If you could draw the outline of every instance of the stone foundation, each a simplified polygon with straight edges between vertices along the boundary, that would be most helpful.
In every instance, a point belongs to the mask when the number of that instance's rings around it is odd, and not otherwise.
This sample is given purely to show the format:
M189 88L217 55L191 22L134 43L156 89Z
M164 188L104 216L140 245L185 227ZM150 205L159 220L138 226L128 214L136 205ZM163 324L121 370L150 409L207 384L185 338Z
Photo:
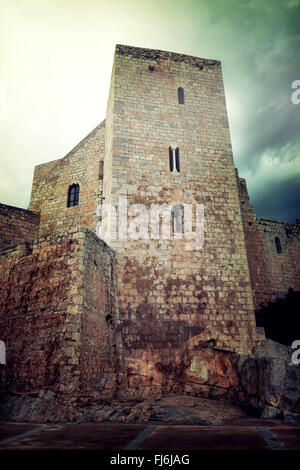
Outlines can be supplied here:
M83 403L99 399L110 399L114 394L116 387L116 374L119 369L119 354L120 344L115 326L118 321L118 312L116 308L116 288L114 270L114 255L111 249L93 234L85 229L64 235L54 234L40 238L32 243L30 248L25 244L1 253L0 275L2 282L0 290L0 324L1 338L6 344L7 365L1 366L1 391L15 394L34 394L44 390L52 391L61 402L78 400Z
M291 364L291 350L270 340L266 340L258 345L255 354L249 355L224 352L209 348L197 351L194 355L191 362L183 368L182 374L174 377L174 382L168 392L175 395L180 403L180 396L188 395L195 398L193 403L197 404L197 399L207 398L220 401L233 403L240 406L252 414L266 418L283 418L288 422L298 421L300 417L300 399L299 395L300 375L300 368ZM109 403L105 400L90 399L86 402L74 399L64 400L61 394L45 389L27 394L5 393L0 408L0 418L8 420L40 422L49 421L53 422L66 421L107 421L145 422L152 416L153 410L158 409L160 405L156 405L162 397L161 393L152 396L140 390L140 397L133 396L130 389L124 387L124 382L120 381L115 389L115 393L111 395Z

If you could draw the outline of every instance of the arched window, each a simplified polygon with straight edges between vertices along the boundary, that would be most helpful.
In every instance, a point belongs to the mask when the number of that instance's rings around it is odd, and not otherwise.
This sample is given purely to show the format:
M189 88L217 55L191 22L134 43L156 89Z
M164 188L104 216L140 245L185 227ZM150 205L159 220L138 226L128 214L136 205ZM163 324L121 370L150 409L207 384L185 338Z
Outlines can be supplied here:
M169 148L169 164L170 170L172 173L174 169L173 154L173 150L171 146Z
M178 90L178 103L180 104L184 104L184 89L181 87L179 87Z
M76 206L79 204L79 191L80 189L79 184L74 184L70 186L69 187L68 192L68 196L67 207L71 207Z
M183 209L182 205L178 204L177 204L172 207L171 215L172 213L172 227L173 233L183 233Z
M281 243L279 237L275 237L275 242L277 253L282 253L282 248Z

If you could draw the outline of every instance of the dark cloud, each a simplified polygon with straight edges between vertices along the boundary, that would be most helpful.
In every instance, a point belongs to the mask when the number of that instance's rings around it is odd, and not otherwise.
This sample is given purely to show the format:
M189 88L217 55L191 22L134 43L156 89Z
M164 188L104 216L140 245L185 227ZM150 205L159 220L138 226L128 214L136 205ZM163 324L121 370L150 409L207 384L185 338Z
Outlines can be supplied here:
M233 31L233 37L236 42L232 53L236 62L236 68L224 52L229 65L224 67L225 85L238 103L240 112L235 116L229 113L232 135L235 161L241 175L248 179L251 199L258 215L266 218L293 221L299 214L300 149L300 105L292 104L291 99L292 90L291 85L293 81L300 78L300 4L299 0L283 2L278 0L270 1L243 1L228 0L220 2L219 9L211 10L211 22L230 25ZM217 5L213 2L213 9ZM270 178L270 169L273 178Z
M290 177L290 179L286 181L279 181L276 185L265 188L258 194L253 194L252 201L255 207L258 216L274 220L287 221L285 222L295 223L296 219L299 219L300 195L300 183L299 178Z

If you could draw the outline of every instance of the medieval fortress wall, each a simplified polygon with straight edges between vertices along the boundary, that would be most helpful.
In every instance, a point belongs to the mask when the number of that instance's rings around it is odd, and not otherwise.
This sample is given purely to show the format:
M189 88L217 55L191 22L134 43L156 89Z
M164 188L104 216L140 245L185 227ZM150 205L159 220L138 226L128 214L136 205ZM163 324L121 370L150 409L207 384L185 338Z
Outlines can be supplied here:
M292 288L300 290L299 261L300 226L256 218L248 196L245 180L239 178L234 169L220 62L160 51L117 45L105 120L65 157L35 168L29 211L0 205L0 277L0 333L7 346L7 364L1 376L2 389L13 389L18 393L50 389L77 401L111 399L119 389L134 397L176 390L186 393L206 393L209 386L238 388L232 358L234 353L252 353L257 339L253 309L261 302L272 299ZM189 206L193 214L192 231L197 239L196 207L201 208L199 245L195 247L169 223L170 237L166 239L152 232L149 217L151 207L163 204ZM115 236L110 230L112 222L103 206L110 205L120 217L120 197L126 200L128 221L125 225L116 225ZM135 229L131 204L139 204L145 220L142 238L131 236ZM79 204L67 208L68 190L74 183L80 186ZM179 149L180 172L175 167L170 171L169 148ZM178 88L184 89L184 103L178 103ZM281 253L275 241L275 237L280 239ZM103 240L99 239L99 223Z
M245 179L239 178L236 170L246 246L251 282L254 306L257 308L263 303L269 301L274 301L278 296L286 294L289 289L299 290L300 284L300 224L293 224L259 218L256 215L250 202L248 194Z

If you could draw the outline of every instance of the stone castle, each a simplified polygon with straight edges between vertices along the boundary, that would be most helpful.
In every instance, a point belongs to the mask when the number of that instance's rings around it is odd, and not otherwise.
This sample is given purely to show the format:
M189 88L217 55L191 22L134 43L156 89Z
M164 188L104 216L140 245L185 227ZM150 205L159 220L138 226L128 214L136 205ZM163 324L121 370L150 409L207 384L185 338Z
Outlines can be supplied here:
M35 167L29 210L0 204L0 339L5 342L7 362L1 369L1 387L6 393L22 395L51 391L58 402L78 405L129 398L138 399L170 392L245 401L258 401L257 383L251 385L242 369L245 359L254 361L257 344L264 339L264 332L256 328L254 310L262 303L287 292L289 288L300 291L299 256L300 225L257 218L248 197L246 184L234 167L220 62L163 51L116 45L115 55L105 120L63 158ZM118 229L115 237L108 236L112 221L102 205L113 207L120 214L120 196L144 210L158 204L173 207L202 207L201 228L204 234L201 247L186 249L187 242L182 233L184 223L171 209L170 237L165 239L158 233L147 236L128 237ZM193 232L198 231L193 218Z

